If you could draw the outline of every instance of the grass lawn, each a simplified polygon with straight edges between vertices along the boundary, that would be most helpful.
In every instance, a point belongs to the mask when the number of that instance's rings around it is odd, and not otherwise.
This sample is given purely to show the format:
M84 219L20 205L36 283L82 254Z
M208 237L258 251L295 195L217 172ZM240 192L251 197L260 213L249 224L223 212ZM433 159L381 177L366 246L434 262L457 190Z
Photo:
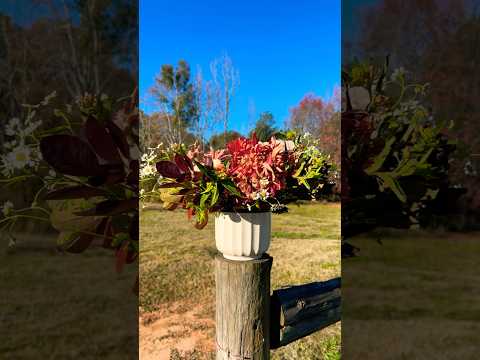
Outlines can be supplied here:
M211 359L214 351L214 322L215 300L213 259L215 252L213 220L201 232L188 223L184 211L169 212L156 210L141 212L140 285L140 352L142 360L166 358L181 359ZM284 286L326 280L340 275L340 204L308 204L299 206L292 205L288 214L274 215L272 219L272 241L269 253L274 259L272 273L272 290ZM319 332L272 352L272 359L340 359L340 322Z
M389 230L354 237L350 242L361 249L358 257L342 261L342 295L343 299L342 318L342 346L345 358L354 360L359 359L455 359L470 360L479 359L480 321L480 233L459 233ZM374 240L379 234L381 238L381 244Z
M7 251L8 239L0 238L0 359L132 359L138 355L138 341L137 336L138 316L137 297L131 292L136 276L136 264L126 267L121 275L115 272L115 260L113 252L99 248L92 248L81 254L58 253L55 249L55 238L31 235L24 235L14 251Z

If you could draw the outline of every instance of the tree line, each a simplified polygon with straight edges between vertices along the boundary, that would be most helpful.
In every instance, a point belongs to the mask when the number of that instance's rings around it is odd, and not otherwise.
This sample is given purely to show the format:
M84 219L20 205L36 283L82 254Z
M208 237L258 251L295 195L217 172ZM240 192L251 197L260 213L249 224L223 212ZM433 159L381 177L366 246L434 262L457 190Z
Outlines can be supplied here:
M326 99L312 94L306 94L297 105L291 107L289 116L282 128L277 126L274 116L270 111L261 112L245 135L228 128L231 123L231 105L240 83L239 73L228 54L224 54L210 63L209 76L205 76L200 67L193 76L189 63L181 59L176 65L163 64L143 102L156 110L148 114L141 112L141 143L145 149L154 147L160 143L167 145L180 143L191 144L196 142L203 147L222 148L228 142L241 136L250 136L254 133L263 142L280 131L291 129L301 134L308 133L319 140L323 151L331 155L336 163L340 165L340 90L335 88L332 96Z

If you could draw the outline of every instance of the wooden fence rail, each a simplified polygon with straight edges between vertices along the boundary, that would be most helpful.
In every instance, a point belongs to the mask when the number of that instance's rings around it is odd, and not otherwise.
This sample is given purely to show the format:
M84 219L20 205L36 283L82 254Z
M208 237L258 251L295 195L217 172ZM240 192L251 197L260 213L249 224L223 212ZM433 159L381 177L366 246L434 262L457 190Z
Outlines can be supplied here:
M271 348L274 349L288 344L294 341L309 335L340 320L341 304L341 278L337 278L324 282L317 282L275 290L271 298Z

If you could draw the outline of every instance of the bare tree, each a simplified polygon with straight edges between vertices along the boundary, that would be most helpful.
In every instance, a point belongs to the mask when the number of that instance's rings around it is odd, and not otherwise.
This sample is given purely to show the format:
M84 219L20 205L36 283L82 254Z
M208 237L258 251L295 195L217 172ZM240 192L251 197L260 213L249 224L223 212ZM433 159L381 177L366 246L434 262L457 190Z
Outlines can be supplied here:
M231 59L225 52L221 57L214 59L210 64L210 68L213 85L213 91L216 101L216 115L222 122L224 130L224 137L226 141L232 99L240 82L239 71L234 67Z
M205 135L207 131L212 129L218 122L218 118L216 115L215 100L216 100L212 81L204 79L202 70L200 66L198 66L194 84L194 89L195 101L197 112L197 116L192 123L192 129L196 137L200 140L203 149L205 142Z

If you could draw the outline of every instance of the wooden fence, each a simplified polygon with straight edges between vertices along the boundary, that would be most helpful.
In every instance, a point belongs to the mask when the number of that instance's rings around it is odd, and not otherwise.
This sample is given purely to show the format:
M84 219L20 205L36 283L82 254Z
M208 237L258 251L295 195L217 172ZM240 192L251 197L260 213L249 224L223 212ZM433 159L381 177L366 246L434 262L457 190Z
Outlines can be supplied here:
M337 278L324 282L318 282L297 286L288 287L276 290L270 296L270 275L273 258L266 254L261 259L248 261L234 261L226 259L222 255L217 255L215 261L216 293L216 324L217 360L266 360L270 358L270 350L283 346L320 330L340 320L341 304L341 279Z

